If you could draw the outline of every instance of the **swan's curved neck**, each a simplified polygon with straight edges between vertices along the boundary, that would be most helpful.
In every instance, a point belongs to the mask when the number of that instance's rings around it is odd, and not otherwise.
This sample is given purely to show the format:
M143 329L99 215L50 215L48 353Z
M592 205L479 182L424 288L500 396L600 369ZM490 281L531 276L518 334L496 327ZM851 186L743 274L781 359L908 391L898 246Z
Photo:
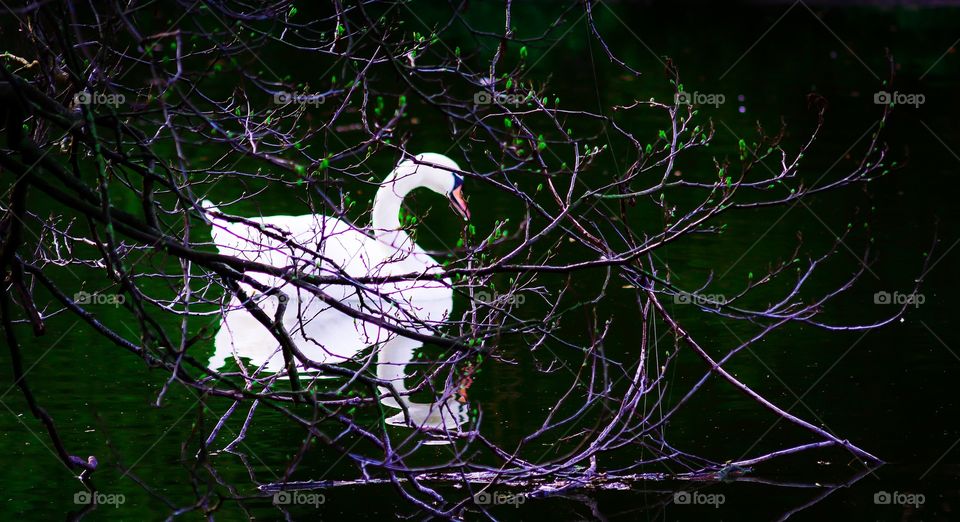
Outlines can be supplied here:
M375 197L372 213L372 225L377 233L397 231L401 229L399 214L403 199L414 187L405 187L406 184L396 180L394 174L391 174L379 189Z
M372 211L372 226L377 237L397 247L408 243L409 237L402 228L399 218L399 214L404 197L413 190L422 186L422 174L414 168L405 168L401 166L394 170L384 181L376 194Z

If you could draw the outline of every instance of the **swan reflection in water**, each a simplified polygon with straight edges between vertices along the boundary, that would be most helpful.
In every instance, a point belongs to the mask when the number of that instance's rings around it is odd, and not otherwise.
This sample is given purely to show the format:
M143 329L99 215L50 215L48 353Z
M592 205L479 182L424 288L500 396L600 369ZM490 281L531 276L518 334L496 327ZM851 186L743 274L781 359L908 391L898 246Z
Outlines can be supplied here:
M442 155L427 153L402 161L381 184L374 201L371 229L364 230L340 219L319 214L251 218L243 220L228 217L207 200L203 204L212 225L212 238L221 254L276 267L291 268L310 275L343 278L382 277L415 274L419 277L359 286L340 283L317 285L323 293L347 307L419 333L432 334L450 315L453 303L452 285L437 262L424 251L402 227L398 217L403 198L411 191L422 187L447 196L452 208L465 219L470 219L456 162ZM367 357L375 357L377 376L395 388L410 418L386 389L381 387L381 404L402 410L386 422L431 430L455 430L467 421L467 406L452 397L452 390L447 390L433 403L419 403L411 400L403 377L416 349L423 344L337 310L312 293L296 287L278 277L252 271L246 273L262 287L279 288L289 299L281 321L295 344L306 357L318 363L339 364L350 361L371 362ZM245 309L235 295L225 310L215 344L217 348L208 366L219 370L231 357L243 358L275 374L284 368L283 356L275 337ZM275 317L279 298L257 294L250 285L240 284L270 318Z

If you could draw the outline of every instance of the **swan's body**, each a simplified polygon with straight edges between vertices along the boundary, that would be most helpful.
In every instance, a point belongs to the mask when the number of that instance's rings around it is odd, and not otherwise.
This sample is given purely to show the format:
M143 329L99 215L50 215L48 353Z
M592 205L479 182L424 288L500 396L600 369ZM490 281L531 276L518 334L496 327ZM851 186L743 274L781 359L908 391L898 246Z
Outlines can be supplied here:
M248 223L227 221L210 203L213 240L221 254L312 275L357 278L420 274L419 278L374 284L327 284L319 287L322 292L345 306L413 331L428 333L448 317L453 305L451 280L442 277L441 267L401 228L398 216L404 195L422 186L449 196L456 210L469 217L460 187L463 180L451 172L460 170L456 163L443 155L429 153L401 162L382 184L375 197L371 229L362 229L341 219L322 215L276 216L245 219ZM313 361L334 364L352 359L367 347L377 346L377 376L392 383L395 389L403 391L404 368L421 342L405 339L375 324L354 318L330 306L319 297L271 275L247 271L259 284L280 289L289 299L282 322L298 349ZM221 368L230 357L239 356L271 373L283 370L283 358L275 338L233 297L216 337L216 351L209 364L213 368ZM279 298L261 295L248 285L242 285L249 295L254 295L262 310L273 319ZM427 405L409 403L412 423L420 419L429 425L438 412L430 406L418 416L417 412ZM443 424L453 422L444 413ZM395 401L384 400L385 404L396 407Z

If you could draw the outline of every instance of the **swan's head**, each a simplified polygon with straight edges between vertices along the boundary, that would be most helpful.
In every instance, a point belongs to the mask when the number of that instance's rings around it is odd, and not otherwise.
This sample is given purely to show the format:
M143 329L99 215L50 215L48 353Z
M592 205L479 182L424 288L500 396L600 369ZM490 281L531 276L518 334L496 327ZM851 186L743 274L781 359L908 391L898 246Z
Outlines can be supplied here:
M470 214L463 192L464 178L456 172L461 170L457 163L444 155L435 153L424 153L415 156L415 160L406 160L398 166L398 171L411 170L408 183L414 186L424 187L447 197L453 210L465 220L469 220Z
M374 203L372 221L373 228L382 231L396 231L402 228L398 219L401 204L404 197L410 192L419 188L427 188L439 194L446 196L455 212L465 219L469 220L470 214L463 193L463 177L457 173L461 170L455 161L443 155L434 153L424 153L400 162L391 174L385 179L377 193Z

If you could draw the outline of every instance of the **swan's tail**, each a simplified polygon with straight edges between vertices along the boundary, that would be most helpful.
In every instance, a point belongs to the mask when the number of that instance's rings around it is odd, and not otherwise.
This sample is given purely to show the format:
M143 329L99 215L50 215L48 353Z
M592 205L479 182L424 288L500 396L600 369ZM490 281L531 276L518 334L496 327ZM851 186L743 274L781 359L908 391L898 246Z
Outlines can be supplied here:
M226 224L210 213L221 213L220 209L207 199L205 199L199 203L201 207L204 211L203 216L208 223L212 225L211 236L215 244L220 246L223 239L223 234L225 233L224 226Z
M214 205L210 200L204 199L200 204L203 210L207 211L207 213L211 212L215 212L219 213L220 212L219 208Z

